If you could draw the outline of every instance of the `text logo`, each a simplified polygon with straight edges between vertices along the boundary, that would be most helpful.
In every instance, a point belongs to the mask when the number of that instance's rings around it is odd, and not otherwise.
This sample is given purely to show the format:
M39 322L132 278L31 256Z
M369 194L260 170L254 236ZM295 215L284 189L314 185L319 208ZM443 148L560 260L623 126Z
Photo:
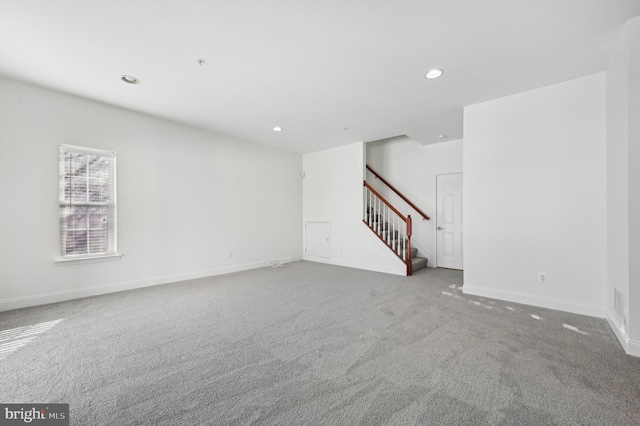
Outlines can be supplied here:
M0 404L0 425L26 425L49 426L69 426L69 404Z

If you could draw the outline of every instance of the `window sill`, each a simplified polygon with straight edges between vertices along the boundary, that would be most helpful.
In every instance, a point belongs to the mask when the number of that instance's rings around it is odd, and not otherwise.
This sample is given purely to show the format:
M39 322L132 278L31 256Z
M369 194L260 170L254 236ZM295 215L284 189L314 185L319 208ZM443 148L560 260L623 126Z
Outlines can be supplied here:
M91 256L62 258L58 258L54 259L54 263L59 264L89 263L105 261L110 261L119 260L124 255L121 253L115 253L117 254L112 254L95 256Z

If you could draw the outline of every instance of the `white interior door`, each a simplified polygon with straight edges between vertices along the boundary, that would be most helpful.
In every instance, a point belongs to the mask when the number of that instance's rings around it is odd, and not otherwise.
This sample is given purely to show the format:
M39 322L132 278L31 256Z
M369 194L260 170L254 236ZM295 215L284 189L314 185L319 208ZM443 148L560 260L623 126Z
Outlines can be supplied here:
M309 256L328 258L332 257L331 256L330 231L330 223L326 221L305 222L305 231L306 241L305 254Z
M463 219L462 204L463 184L462 173L454 173L450 174L437 175L437 218L436 222L437 248L437 267L456 269L463 270L463 245L462 241L463 233Z

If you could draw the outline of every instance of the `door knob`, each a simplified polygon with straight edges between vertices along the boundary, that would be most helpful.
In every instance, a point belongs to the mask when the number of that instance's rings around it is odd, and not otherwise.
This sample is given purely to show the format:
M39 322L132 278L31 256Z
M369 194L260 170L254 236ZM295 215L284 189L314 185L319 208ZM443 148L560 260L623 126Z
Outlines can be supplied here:
M440 230L445 229L443 228L439 226L438 225L437 230Z

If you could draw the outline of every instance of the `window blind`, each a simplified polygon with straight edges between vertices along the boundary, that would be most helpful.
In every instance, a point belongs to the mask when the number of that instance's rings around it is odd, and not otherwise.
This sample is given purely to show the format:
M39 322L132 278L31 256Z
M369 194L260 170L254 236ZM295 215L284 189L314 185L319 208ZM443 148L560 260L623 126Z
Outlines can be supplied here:
M60 145L60 190L59 194L60 204L60 237L62 258L108 255L116 254L116 154L112 152L67 145Z

